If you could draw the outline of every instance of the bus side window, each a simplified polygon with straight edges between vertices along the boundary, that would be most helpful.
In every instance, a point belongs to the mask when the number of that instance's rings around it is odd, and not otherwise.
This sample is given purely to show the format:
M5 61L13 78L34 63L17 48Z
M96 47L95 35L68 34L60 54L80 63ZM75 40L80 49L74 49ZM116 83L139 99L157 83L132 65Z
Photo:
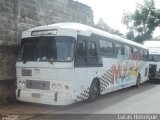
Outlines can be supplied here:
M125 58L128 59L132 59L133 48L127 45L124 45L125 51Z
M113 56L113 43L109 41L104 40L100 40L99 42L100 46L100 49L102 56Z
M148 51L146 50L144 50L144 60L146 61L150 60L149 59Z
M115 53L117 58L120 58L125 55L124 47L125 46L117 43L115 45Z
M88 45L87 49L88 53L88 57L93 57L97 56L96 50L96 46L95 43L91 42L89 42Z
M84 40L78 40L77 43L76 56L75 54L76 58L76 61L74 61L78 64L85 64L86 62L86 41Z
M138 60L139 60L140 54L139 53L139 49L137 48L133 48L133 59Z
M144 58L144 52L141 48L140 50L140 60L143 60Z
M133 59L133 47L129 47L130 49L130 54L129 59Z
M87 62L90 63L97 63L97 55L96 44L93 42L88 42L87 47Z
M77 56L86 56L86 46L85 48L86 44L85 46L85 41L78 41L77 46Z

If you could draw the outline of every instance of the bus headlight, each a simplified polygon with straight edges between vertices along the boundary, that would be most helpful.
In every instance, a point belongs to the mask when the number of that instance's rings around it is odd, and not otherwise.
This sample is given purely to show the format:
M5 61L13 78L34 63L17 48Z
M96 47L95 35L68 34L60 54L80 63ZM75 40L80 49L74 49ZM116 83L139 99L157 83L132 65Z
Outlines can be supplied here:
M52 89L56 89L56 84L54 83L52 83Z
M51 86L52 89L62 89L62 84L60 83L52 83Z
M21 79L19 82L19 86L23 85L22 84Z
M62 87L62 86L59 82L57 85L58 90L59 89L63 88Z
M25 81L19 80L18 85L21 87L25 87L26 83Z
M25 81L22 81L22 86L25 86Z

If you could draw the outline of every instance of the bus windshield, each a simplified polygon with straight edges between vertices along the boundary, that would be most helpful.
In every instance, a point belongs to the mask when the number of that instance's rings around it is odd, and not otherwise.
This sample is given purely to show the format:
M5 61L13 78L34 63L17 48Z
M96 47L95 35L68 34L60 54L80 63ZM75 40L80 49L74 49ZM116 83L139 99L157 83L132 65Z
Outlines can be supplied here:
M74 45L74 39L73 37L57 36L53 36L49 37L47 36L43 36L45 37L40 37L26 38L22 39L21 48L21 50L19 60L22 61L56 61L56 62L61 61L72 61L73 57Z
M149 60L152 61L156 61L156 62L160 61L160 55L152 54L149 55Z

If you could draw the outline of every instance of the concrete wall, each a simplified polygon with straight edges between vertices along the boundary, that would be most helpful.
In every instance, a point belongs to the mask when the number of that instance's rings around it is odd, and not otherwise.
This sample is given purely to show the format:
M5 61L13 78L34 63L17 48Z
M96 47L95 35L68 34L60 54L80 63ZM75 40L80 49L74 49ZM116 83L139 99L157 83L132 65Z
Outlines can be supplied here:
M22 31L36 26L51 24L59 22L77 22L85 24L92 26L94 24L93 21L93 13L90 7L87 6L83 4L76 2L72 0L0 0L0 45L17 45L18 42L19 44L19 40Z
M93 26L93 13L91 9L87 6L83 4L81 4L72 0L21 0L19 1L18 16L18 27L19 33L18 33L20 36L21 31L25 29L31 28L36 26L43 25L51 24L59 22L77 22Z
M16 44L17 22L17 8L18 10L17 0L0 0L0 45L14 45Z
M0 100L6 93L6 95L3 99L12 94L13 95L14 82L16 77L15 70L15 65L17 53L17 48L20 42L20 39L22 31L36 26L51 24L59 22L77 22L85 24L92 26L94 24L93 21L93 13L90 7L72 0L0 0Z

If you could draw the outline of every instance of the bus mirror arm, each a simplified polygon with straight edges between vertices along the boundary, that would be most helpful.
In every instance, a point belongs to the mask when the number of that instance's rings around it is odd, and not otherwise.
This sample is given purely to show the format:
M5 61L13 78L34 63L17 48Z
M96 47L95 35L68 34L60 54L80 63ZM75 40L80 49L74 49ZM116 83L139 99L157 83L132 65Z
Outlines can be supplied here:
M24 64L28 62L24 60L23 63Z
M49 60L47 61L51 64L53 64L53 60Z

